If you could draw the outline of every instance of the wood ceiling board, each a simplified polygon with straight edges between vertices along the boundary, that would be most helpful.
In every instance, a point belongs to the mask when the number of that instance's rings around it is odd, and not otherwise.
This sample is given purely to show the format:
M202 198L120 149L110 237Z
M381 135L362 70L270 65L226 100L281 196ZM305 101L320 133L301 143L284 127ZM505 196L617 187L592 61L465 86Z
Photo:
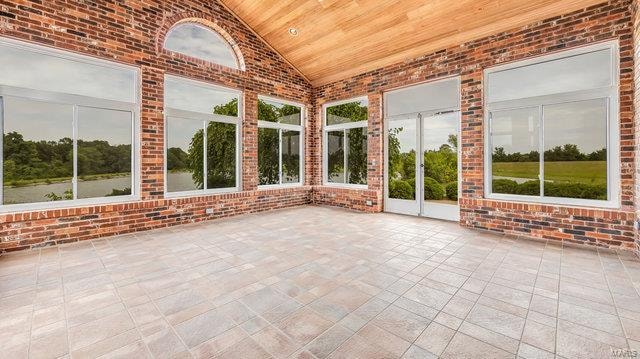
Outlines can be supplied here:
M379 0L282 0L274 1L236 0L220 0L271 46L308 78L313 85L317 86L427 54L447 47L454 46L476 39L604 2L603 0ZM293 38L287 31L292 27L298 29L299 35Z

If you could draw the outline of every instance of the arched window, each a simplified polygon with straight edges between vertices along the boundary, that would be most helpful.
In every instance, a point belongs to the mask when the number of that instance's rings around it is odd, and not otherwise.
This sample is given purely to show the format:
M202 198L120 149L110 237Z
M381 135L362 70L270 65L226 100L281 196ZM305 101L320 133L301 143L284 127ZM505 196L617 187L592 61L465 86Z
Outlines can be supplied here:
M164 48L170 51L183 54L235 69L240 69L239 62L233 50L228 42L220 35L220 34L198 23L181 23L172 28L167 35L164 44Z

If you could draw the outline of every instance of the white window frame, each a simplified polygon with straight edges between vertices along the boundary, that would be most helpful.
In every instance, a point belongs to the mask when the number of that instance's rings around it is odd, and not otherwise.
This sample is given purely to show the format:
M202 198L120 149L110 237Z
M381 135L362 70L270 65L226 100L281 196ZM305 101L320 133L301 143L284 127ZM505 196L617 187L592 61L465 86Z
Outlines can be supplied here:
M51 201L19 204L2 204L4 195L3 182L3 165L0 163L0 213L69 208L74 207L121 203L140 200L140 186L141 180L140 161L140 113L141 91L141 77L139 68L62 50L5 38L0 38L0 44L26 50L48 56L53 56L87 64L135 72L135 102L125 102L57 92L40 90L11 86L0 85L0 140L0 162L4 161L3 147L4 131L4 98L18 98L49 103L68 105L73 108L73 115L70 119L70 125L72 130L73 150L73 171L72 186L74 199L70 200ZM131 161L131 195L77 199L78 176L77 171L78 107L86 107L100 109L130 112L132 116L131 127L131 148L132 152Z
M484 184L485 198L489 199L562 205L608 208L619 208L621 203L620 194L621 190L619 109L619 46L617 41L610 41L581 47L491 68L484 71L484 80L491 73L534 64L607 49L611 51L612 57L612 84L608 87L532 97L528 98L488 103L486 97L488 85L488 81L484 81L485 105L484 114L485 120L484 173ZM492 140L491 113L497 111L538 107L540 114L539 127L540 178L544 179L544 117L543 110L544 106L554 105L596 99L604 99L607 104L607 182L608 200L581 199L543 196L544 185L541 181L541 195L537 196L492 193Z
M241 173L242 135L241 135L244 110L243 106L244 102L242 91L210 83L169 74L165 74L165 81L169 78L174 81L185 82L200 86L235 94L238 99L238 117L203 113L192 111L176 109L165 107L164 112L164 141L163 145L164 155L164 198L170 198L191 197L224 193L239 192L241 188L242 171ZM167 179L168 179L167 159L168 149L168 121L170 117L185 120L202 122L204 155L203 156L203 187L206 187L207 181L207 141L206 130L209 122L216 122L232 124L236 125L236 177L236 186L227 188L219 188L169 192Z
M367 96L360 96L358 97L326 103L322 105L322 116L323 138L322 147L323 145L322 166L323 185L330 187L361 189L368 189L368 175L367 178L367 184L355 184L347 183L347 172L348 149L347 130L358 128L365 128L367 132L367 140L368 142L368 119L365 121L351 122L342 124L328 125L326 112L327 108L347 103L356 102L367 101L367 107L369 105ZM329 182L328 177L328 132L333 132L335 131L343 131L344 135L344 175L345 183L341 183ZM367 168L369 163L368 156L369 147L367 142Z
M278 148L279 158L279 165L278 169L279 177L279 184L258 185L258 189L268 189L292 187L298 187L303 185L304 181L305 154L304 150L306 121L306 109L304 105L300 103L281 99L273 97L263 96L258 96L258 100L262 100L299 107L301 109L300 120L300 125L294 125L258 120L258 128L266 128L278 130L279 142ZM299 181L294 183L283 183L282 158L282 131L296 131L300 133L300 138L299 151L300 155L299 172ZM258 177L259 175L259 168L258 170Z

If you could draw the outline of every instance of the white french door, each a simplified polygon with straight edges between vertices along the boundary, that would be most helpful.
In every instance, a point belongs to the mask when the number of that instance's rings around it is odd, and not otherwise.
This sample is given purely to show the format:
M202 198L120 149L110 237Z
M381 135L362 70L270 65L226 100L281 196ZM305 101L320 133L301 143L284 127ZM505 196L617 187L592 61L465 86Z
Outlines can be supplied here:
M460 218L459 214L458 195L460 187L460 152L458 143L459 133L460 112L456 110L432 114L401 117L387 120L385 143L386 152L385 211L396 213L422 216L440 219L456 221Z

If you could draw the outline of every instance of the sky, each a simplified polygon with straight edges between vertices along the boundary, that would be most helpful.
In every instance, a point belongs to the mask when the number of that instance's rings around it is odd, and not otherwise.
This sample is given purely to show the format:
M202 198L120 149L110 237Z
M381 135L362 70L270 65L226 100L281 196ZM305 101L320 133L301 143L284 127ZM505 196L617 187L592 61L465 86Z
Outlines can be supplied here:
M431 117L423 118L424 124L423 142L425 151L432 150L438 150L443 144L447 144L449 135L458 133L458 120L459 112L453 112ZM394 120L390 121L390 126L397 128L401 127L403 130L396 135L400 142L401 152L405 153L416 149L416 122L415 118L400 120Z
M186 54L193 57L199 58L225 66L233 68L238 68L235 55L225 40L215 32L197 24L187 23L179 25L171 30L165 41L165 48L171 51Z

